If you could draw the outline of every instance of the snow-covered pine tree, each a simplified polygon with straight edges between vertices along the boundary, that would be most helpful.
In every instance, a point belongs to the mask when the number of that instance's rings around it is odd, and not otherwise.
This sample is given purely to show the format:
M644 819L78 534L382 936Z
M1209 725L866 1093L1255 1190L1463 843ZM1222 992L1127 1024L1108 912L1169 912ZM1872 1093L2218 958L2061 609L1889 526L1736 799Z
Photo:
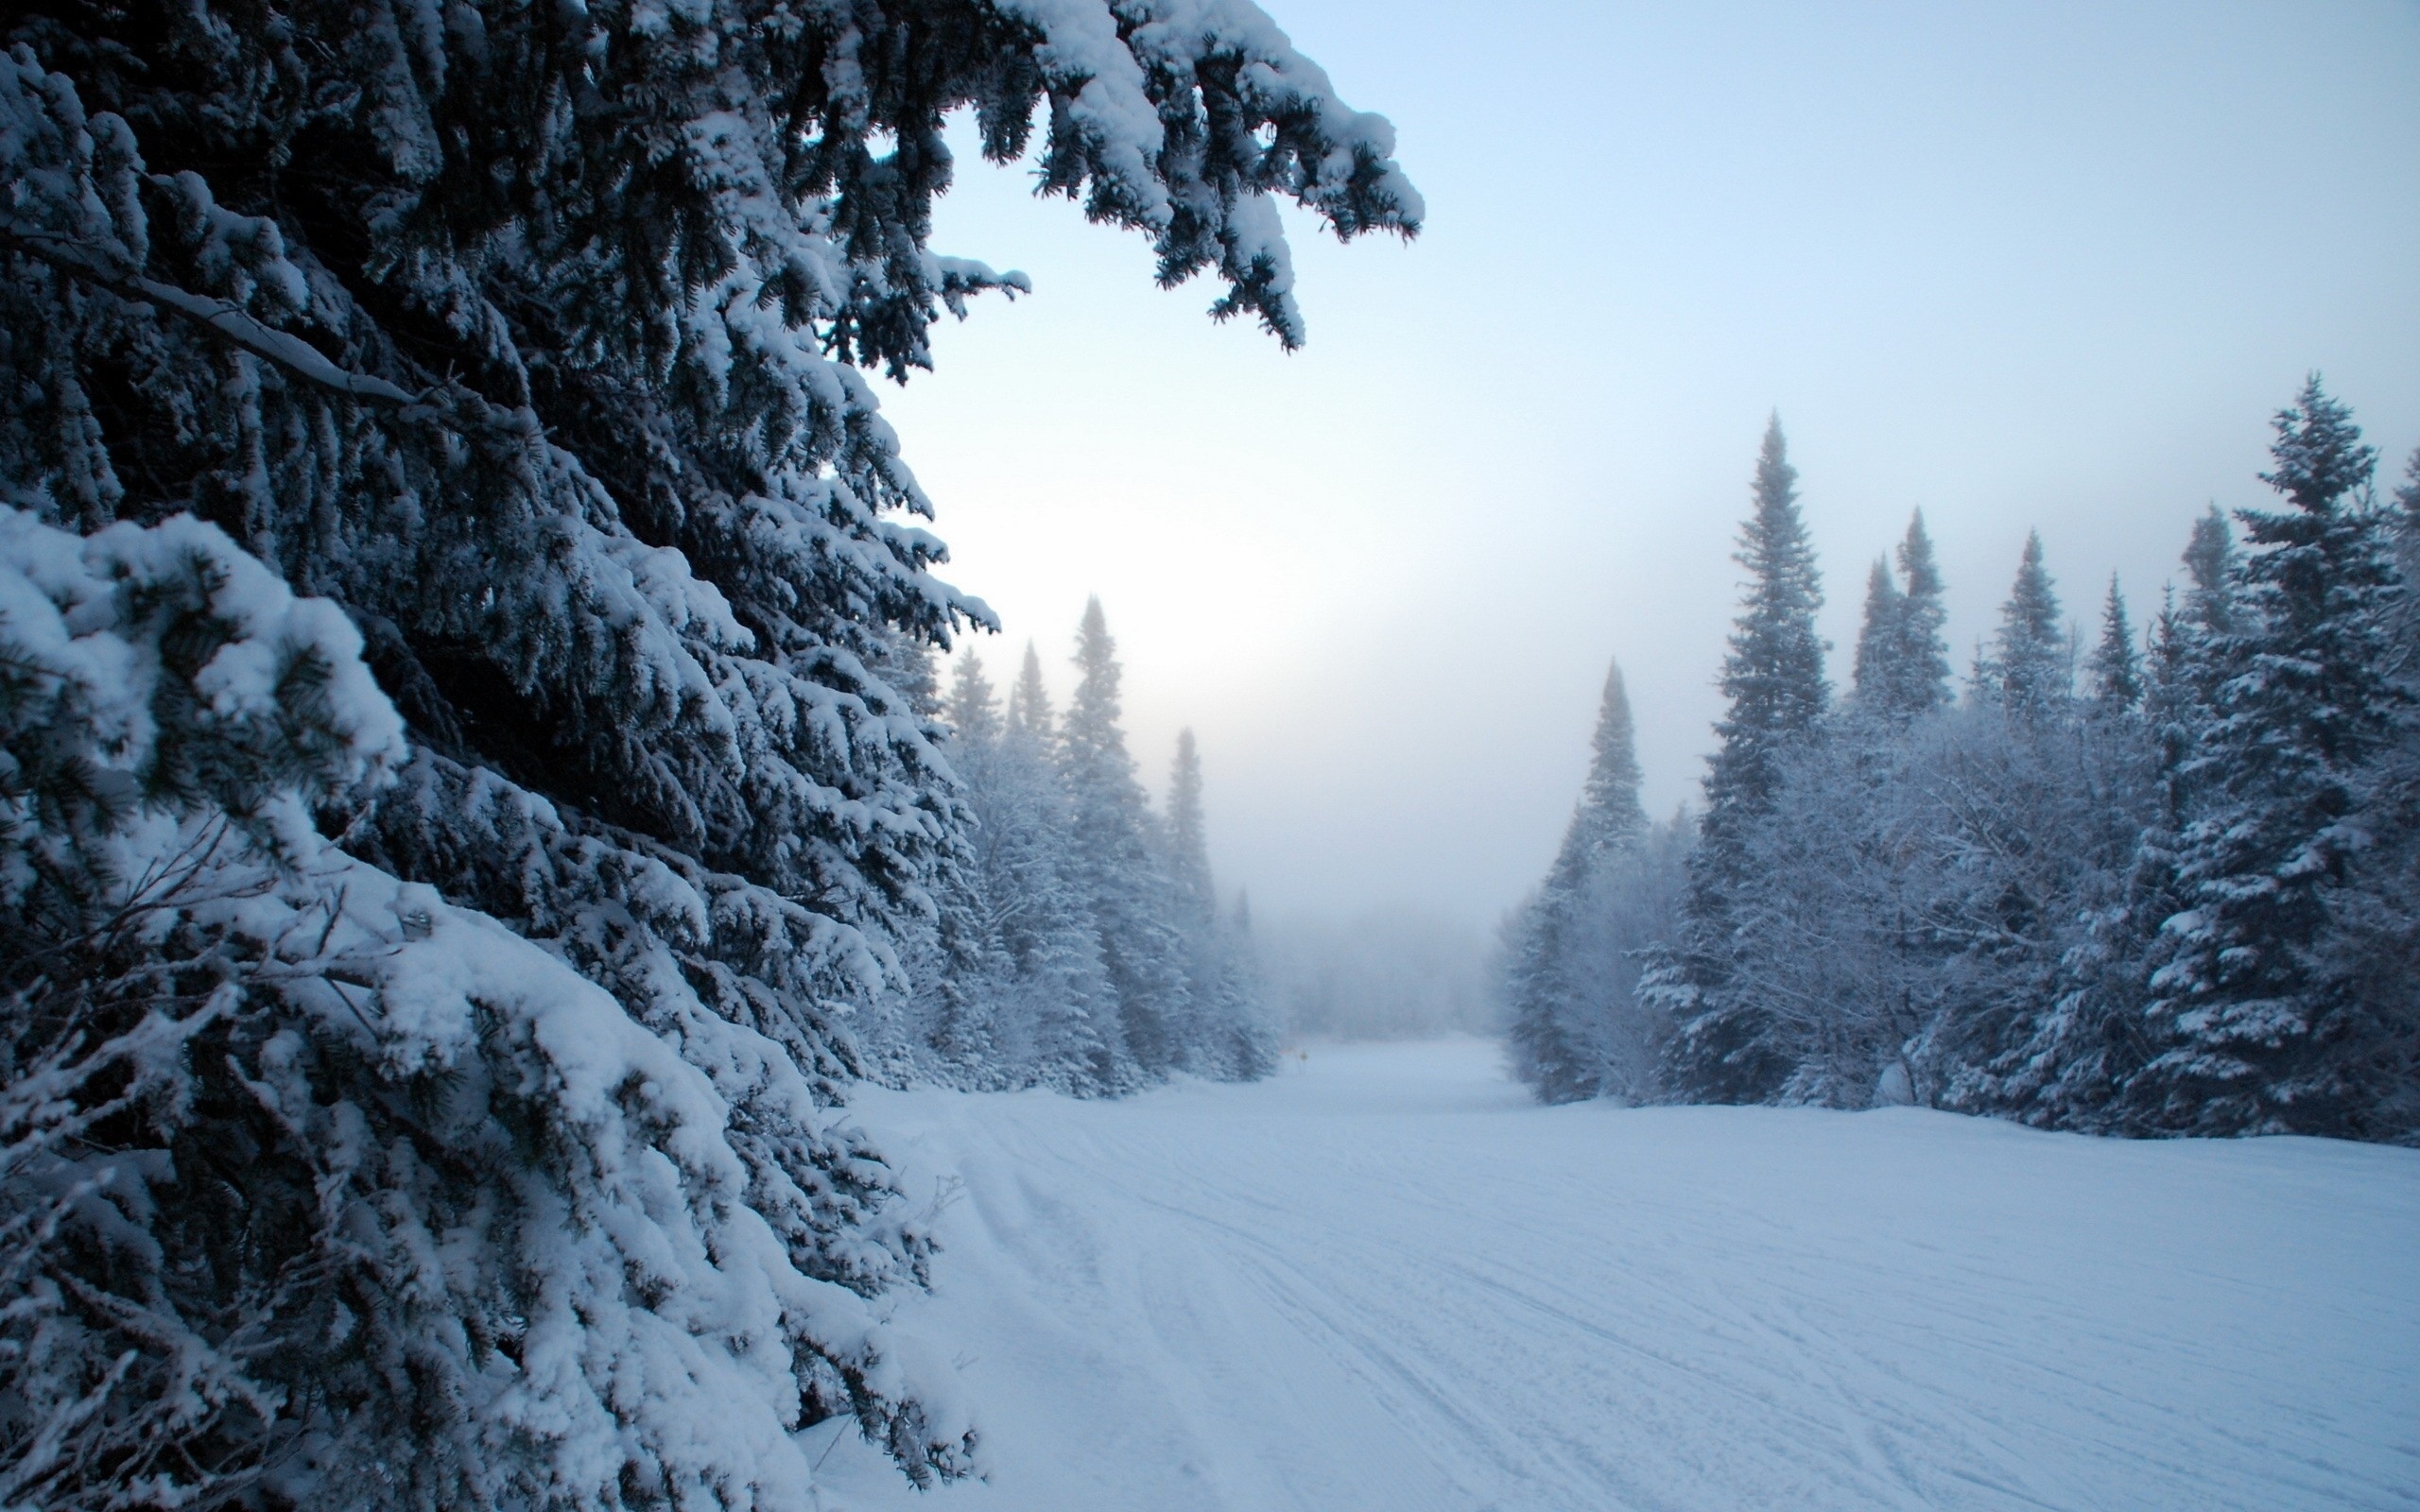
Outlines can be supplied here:
M1538 891L1508 925L1502 987L1513 1069L1543 1101L1568 1102L1602 1093L1610 990L1628 999L1630 980L1607 975L1605 961L1579 958L1576 936L1597 876L1638 846L1650 828L1639 799L1641 773L1636 757L1634 723L1617 660L1609 664L1592 740L1590 767L1557 855Z
M2143 697L2142 665L2118 577L2113 573L2103 608L2100 633L2087 664L2094 706L2106 716L2133 712Z
M1216 918L1219 909L1207 850L1202 772L1194 732L1188 728L1179 730L1171 769L1167 812L1168 862L1178 905L1187 919Z
M1120 728L1122 673L1098 596L1089 599L1079 627L1075 662L1080 677L1060 730L1059 753L1071 806L1070 856L1076 886L1091 916L1127 1051L1147 1074L1157 1076L1183 1066L1186 1056L1189 1009L1183 933L1175 918L1174 887L1161 860L1156 827Z
M1853 665L1853 695L1860 713L1884 713L1893 711L1899 633L1906 597L1893 577L1888 558L1877 558L1872 565Z
M360 815L406 759L402 723L360 660L361 636L334 603L298 598L216 528L182 516L77 537L0 509L0 1501L54 1507L793 1505L814 1495L800 1416L855 1410L924 1474L965 1466L964 1421L915 1399L862 1292L921 1273L925 1244L884 1207L884 1173L832 1119L808 1069L753 1029L700 1015L677 1051L555 953L340 851L313 822ZM628 882L677 907L683 884L660 866Z
M679 1054L606 1087L573 1077L581 1120L642 1119L687 1142L662 1204L704 1203L749 1239L691 1247L772 1277L746 1330L751 1375L693 1378L725 1398L709 1431L682 1439L686 1387L655 1391L617 1351L707 1325L718 1283L598 1261L603 1252L542 1243L544 1212L502 1202L494 1255L444 1280L476 1288L475 1326L434 1325L465 1386L400 1366L354 1373L338 1396L298 1392L268 1433L321 1434L320 1412L389 1434L399 1478L354 1474L314 1490L318 1504L795 1504L806 1491L782 1427L805 1411L851 1407L918 1475L963 1462L959 1430L919 1416L878 1338L808 1284L870 1290L915 1268L877 1160L829 1109L856 1061L842 1015L885 988L896 939L957 852L965 816L913 706L876 668L891 637L939 642L984 610L932 579L940 543L898 518L928 511L862 374L924 366L930 322L1011 279L927 249L930 201L950 180L943 119L971 107L991 157L1018 157L1046 99L1043 187L1151 239L1167 283L1215 266L1227 286L1215 314L1253 313L1289 345L1302 335L1270 195L1289 194L1343 235L1417 225L1384 121L1351 112L1251 4L1213 0L1185 24L1141 25L1101 3L802 9L750 0L564 10L494 5L151 13L34 0L9 9L0 101L0 484L43 519L84 532L189 512L215 523L300 591L340 603L408 726L414 755L366 805L327 816L353 855L509 922ZM603 1211L579 1174L628 1168L599 1133L553 1139L532 1119L533 1138L429 1171L428 1201L465 1204L518 1171L531 1198ZM513 1372L537 1299L592 1292L635 1301L556 1361L545 1401L483 1386ZM164 1234L216 1200L195 1166L164 1163L147 1196ZM354 1307L408 1309L424 1279L382 1260L350 1273ZM322 1133L299 1111L247 1169L287 1170ZM373 1160L323 1200L404 1191L422 1177ZM293 1369L335 1368L349 1334L290 1336ZM632 1103L703 1075L713 1099L661 1116ZM286 1063L299 1109L337 1082L312 1058ZM562 1024L590 998L558 972ZM526 1059L499 1075L514 1087L556 1074ZM140 1383L103 1405L147 1412Z
M2166 923L2152 1015L2170 1042L2132 1089L2138 1116L2163 1128L2216 1133L2272 1130L2380 1138L2403 1131L2380 1125L2382 1029L2352 982L2360 963L2343 958L2338 915L2360 853L2372 841L2372 816L2361 809L2375 769L2409 718L2411 693L2392 678L2388 615L2398 587L2387 516L2369 491L2376 460L2344 406L2326 395L2314 376L2276 420L2269 481L2287 507L2238 512L2254 549L2232 571L2237 628L2217 644L2223 674L2215 690L2214 718L2198 742L2188 819L2177 848L2178 887L2187 906Z
M1100 933L1081 886L1074 838L1072 805L1060 763L1052 712L1035 647L1028 642L1009 698L988 791L977 799L985 825L977 839L994 889L996 927L1015 968L1017 988L1011 1017L1021 1040L1016 1059L1033 1083L1083 1094L1118 1092L1136 1086L1140 1072L1127 1051L1101 951Z
M1221 917L1208 856L1201 767L1194 733L1188 729L1179 731L1167 810L1167 852L1177 926L1184 937L1188 1015L1184 1029L1186 1068L1222 1079L1252 1079L1267 1074L1275 1066L1275 1036L1260 996L1258 971L1250 956L1248 926L1239 930L1236 918Z
M2187 618L2209 637L2219 638L2233 634L2237 628L2235 603L2237 570L2240 558L2227 517L2213 504L2196 522L2183 559L2190 580L2186 608Z
M2373 1094L2361 1126L2372 1137L2420 1145L2420 451L2414 451L2396 494L2393 524L2398 583L2385 612L2389 655L2385 671L2403 692L2403 710L2388 747L2364 771L2355 799L2367 829L2367 843L2353 858L2344 897L2336 908L2330 954L2346 965L2351 1019L2363 1025L2372 1051L2363 1077Z
M1771 814L1786 763L1795 751L1818 737L1828 701L1822 641L1814 622L1822 602L1820 578L1796 497L1796 471L1788 462L1785 439L1776 415L1765 433L1737 557L1749 576L1720 681L1730 707L1716 730L1720 744L1711 760L1698 845L1692 854L1686 928L1676 951L1658 962L1649 988L1676 1020L1669 1075L1676 1093L1695 1101L1754 1101L1774 1092L1787 1070L1757 1047L1756 1005L1726 992L1730 893L1742 882L1754 831Z
M2066 949L2049 990L2051 1006L2027 1042L2006 1051L1990 1085L1996 1107L2030 1123L2097 1132L2160 1132L2134 1103L2134 1078L2164 1049L2160 1027L2146 1013L2154 996L2149 981L2165 949L2161 926L2184 908L2177 856L2187 815L2194 806L2196 752L2208 729L2224 627L2234 623L2226 575L2237 556L2226 522L2215 510L2197 520L2183 559L2191 584L2185 606L2169 591L2152 625L2140 672L2141 696L2134 715L2115 717L2103 705L2091 732L2102 749L2086 757L2103 765L2118 816L2138 811L2132 849L2122 869L2090 879L2099 898L2087 905L2082 936ZM2096 663L2111 661L2111 617L2106 613ZM2123 800L2138 780L2139 794Z
M1281 1026L1254 934L1248 896L1239 888L1233 904L1220 918L1220 971L1216 989L1214 1022L1223 1027L1228 1049L1223 1075L1236 1079L1264 1078L1276 1069L1281 1043Z
M1990 653L1977 668L1979 690L2022 718L2061 714L2073 696L2074 662L2072 639L2066 629L2038 532L2030 532L2009 599L2004 605Z
M1950 703L1949 666L1942 633L1946 616L1944 589L1931 543L1918 510L1895 554L1905 588L1892 578L1889 564L1879 559L1870 579L1868 598L1855 662L1856 704L1860 713L1902 723L1935 712Z
M1796 470L1788 463L1785 438L1776 415L1769 421L1754 475L1752 512L1741 532L1737 560L1750 576L1720 683L1730 706L1717 731L1720 744L1710 765L1703 852L1717 876L1729 862L1727 834L1768 809L1778 783L1778 764L1787 752L1814 735L1827 708L1828 689L1824 669L1824 644L1814 627L1823 601L1817 567L1797 502Z
M1920 509L1912 513L1909 529L1896 550L1896 559L1904 583L1904 599L1899 620L1898 650L1893 660L1895 670L1893 706L1909 717L1924 715L1947 707L1952 702L1951 669L1944 631L1946 622L1945 587Z
M1011 988L1011 969L992 922L996 909L978 850L984 819L981 799L990 792L999 736L998 702L971 650L957 663L944 699L925 646L902 643L874 667L924 718L927 737L942 750L958 781L958 795L975 816L975 832L928 883L929 915L901 919L897 948L906 983L882 994L857 1027L869 1075L897 1086L930 1080L967 1089L1021 1085L1010 1069L1014 1027L1002 1020Z

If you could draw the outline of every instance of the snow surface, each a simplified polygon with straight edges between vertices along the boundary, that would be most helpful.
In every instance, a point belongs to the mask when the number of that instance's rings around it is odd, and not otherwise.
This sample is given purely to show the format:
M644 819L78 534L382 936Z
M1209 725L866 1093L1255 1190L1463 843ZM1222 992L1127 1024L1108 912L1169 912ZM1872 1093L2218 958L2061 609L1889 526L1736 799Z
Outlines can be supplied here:
M1921 1110L1537 1108L1504 1076L1493 1044L1323 1047L1257 1086L1183 1084L1115 1103L1035 1094L865 1091L858 1111L916 1192L944 1196L935 1294L902 1301L899 1320L951 1342L986 1436L991 1479L920 1495L840 1423L821 1425L825 1508L1034 1509L2180 1508L2420 1507L2420 1152L2304 1139L2118 1143Z

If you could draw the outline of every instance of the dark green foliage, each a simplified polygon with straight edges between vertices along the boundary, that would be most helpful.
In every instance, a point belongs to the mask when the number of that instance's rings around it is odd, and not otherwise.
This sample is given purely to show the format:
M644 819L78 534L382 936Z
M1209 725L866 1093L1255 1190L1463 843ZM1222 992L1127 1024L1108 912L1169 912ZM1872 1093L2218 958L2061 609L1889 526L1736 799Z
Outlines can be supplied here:
M2210 648L2219 668L2210 718L2187 768L2197 780L2194 805L2178 842L2177 877L2186 909L2168 923L2152 1013L2176 1040L2134 1089L2144 1117L2172 1127L2227 1132L2253 1129L2385 1135L2366 1120L2378 1096L2371 1053L2380 1035L2351 981L2371 965L2339 949L2337 916L2362 852L2377 842L2365 775L2408 730L2411 693L2391 676L2390 608L2400 590L2387 516L2369 492L2375 457L2346 411L2313 381L2277 419L2269 482L2288 507L2239 512L2252 550L2231 576L2242 624Z

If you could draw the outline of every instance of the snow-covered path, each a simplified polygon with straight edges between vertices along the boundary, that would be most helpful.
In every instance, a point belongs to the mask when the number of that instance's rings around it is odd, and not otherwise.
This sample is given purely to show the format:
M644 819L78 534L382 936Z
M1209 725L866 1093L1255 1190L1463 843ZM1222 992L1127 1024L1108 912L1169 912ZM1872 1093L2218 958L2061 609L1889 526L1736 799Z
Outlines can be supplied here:
M1178 1086L1118 1104L1043 1096L868 1092L860 1115L920 1189L964 1182L943 1217L935 1295L904 1300L899 1320L952 1347L988 1439L992 1480L919 1496L850 1434L831 1446L832 1503L855 1509L1147 1509L1915 1508L2420 1508L2420 1153L2305 1140L2122 1143L1925 1112L1535 1107L1501 1075L1492 1045L1315 1048L1304 1066L1256 1087Z

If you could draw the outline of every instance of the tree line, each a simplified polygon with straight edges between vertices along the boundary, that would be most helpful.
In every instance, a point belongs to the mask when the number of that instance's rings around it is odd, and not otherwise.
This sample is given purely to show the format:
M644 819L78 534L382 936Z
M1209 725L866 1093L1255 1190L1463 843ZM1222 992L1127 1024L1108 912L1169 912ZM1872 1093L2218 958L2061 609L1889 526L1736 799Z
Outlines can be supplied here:
M1098 598L1088 602L1077 634L1077 682L1064 713L1054 713L1032 644L1004 698L972 646L954 660L946 694L939 693L925 652L905 647L890 673L919 706L940 714L935 742L951 764L972 817L959 863L936 883L931 919L903 943L906 990L885 996L864 1032L870 1068L883 1078L989 1089L1040 1085L1081 1095L1122 1093L1177 1072L1248 1080L1273 1069L1277 1040L1255 969L1247 901L1221 908L1208 859L1201 759L1192 730L1179 732L1164 810L1149 805L1120 725L1122 670Z
M1921 515L1870 573L1849 690L1834 695L1814 622L1822 591L1779 422L1768 427L1737 553L1747 582L1720 676L1726 702L1699 814L1651 825L1639 808L1630 713L1617 668L1608 679L1589 780L1552 870L1507 926L1500 978L1518 1070L1543 1098L1868 1106L1911 1102L2061 1128L2132 1135L2295 1133L2420 1142L2420 453L2391 497L2378 496L2376 451L2315 376L2275 419L2268 482L2279 503L2197 520L2172 588L2139 637L2114 576L2088 638L2070 630L2037 535L2029 538L1996 628L1958 693L1943 634L1945 588Z

